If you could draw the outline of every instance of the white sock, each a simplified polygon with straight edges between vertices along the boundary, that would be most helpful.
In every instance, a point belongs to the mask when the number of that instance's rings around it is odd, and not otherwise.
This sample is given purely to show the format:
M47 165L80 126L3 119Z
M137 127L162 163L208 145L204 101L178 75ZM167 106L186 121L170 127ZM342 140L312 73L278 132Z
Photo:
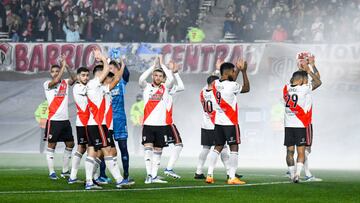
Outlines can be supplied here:
M227 145L225 145L220 155L222 162L226 171L226 174L229 175L229 168L230 170L229 163L229 157L230 159L229 154L228 147L225 146Z
M64 173L69 171L69 166L72 152L72 148L65 148L63 158L63 167L62 172Z
M175 144L175 146L172 153L168 163L167 168L168 170L172 170L174 165L178 159L181 152L183 148L183 144Z
M295 166L288 166L288 170L290 173L290 178L293 179L295 175Z
M153 154L152 166L152 170L151 174L153 178L157 177L158 167L159 169L161 157L162 153L161 151L159 152L160 151L155 151Z
M113 158L115 166L115 167L119 168L117 156L114 156Z
M151 175L152 173L152 166L153 152L153 148L149 147L145 147L144 150L144 157L146 169L147 175Z
M99 178L100 174L100 169L101 159L97 158L95 158L95 161L93 171L93 179L96 180Z
M208 168L208 172L207 175L209 176L213 176L214 167L215 167L219 154L219 152L214 149L215 150L211 150L208 155L209 164Z
M300 177L302 169L304 164L300 162L299 161L296 165L296 174L295 175Z
M95 163L95 159L92 157L90 157L88 156L85 161L85 166L86 178L86 182L89 184L93 184L92 180L93 178L93 172Z
M305 151L305 155L304 168L305 174L306 176L311 177L312 175L309 168L309 154L311 154L307 151Z
M46 155L47 165L48 163L49 174L55 173L54 166L54 155L55 149L47 148Z
M78 170L83 154L82 154L77 151L76 151L73 157L72 162L72 166L71 170L70 179L75 180L73 179L77 179L77 174Z
M121 176L119 167L115 167L117 166L114 162L114 160L112 156L106 156L108 157L104 157L105 162L106 166L109 170L113 177L116 181L117 182L121 182L123 179L123 177Z
M235 174L238 166L238 152L230 152L229 159L229 177L230 179L235 178Z
M203 148L200 154L199 155L199 159L198 161L196 173L199 174L203 174L203 167L205 163L205 162L210 150L210 147L208 146L203 146Z

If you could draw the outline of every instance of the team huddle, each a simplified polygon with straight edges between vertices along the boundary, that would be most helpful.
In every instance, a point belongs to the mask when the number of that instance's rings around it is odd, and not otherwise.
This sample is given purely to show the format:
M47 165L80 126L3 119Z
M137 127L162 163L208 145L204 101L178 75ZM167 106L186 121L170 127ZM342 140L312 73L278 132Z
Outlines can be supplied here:
M128 187L136 183L129 175L129 155L127 147L127 128L124 101L125 87L129 80L130 74L123 59L108 59L99 49L93 49L93 56L97 62L92 71L94 76L90 79L89 69L85 67L77 68L77 74L73 73L66 64L65 56L62 56L60 65L53 65L50 69L51 79L44 83L45 94L49 105L49 114L45 132L45 138L48 142L46 157L48 165L50 179L58 179L54 169L54 154L57 142L64 142L66 147L64 153L61 177L68 178L68 184L85 183L85 190L102 189L101 185L110 184L111 180L105 174L106 167L113 178L117 188ZM247 74L247 62L240 59L234 64L222 61L218 59L216 63L216 71L207 78L207 83L200 93L200 101L203 108L203 120L201 126L201 143L202 147L194 179L204 179L207 184L215 183L214 170L219 154L226 170L227 183L237 185L245 183L237 173L239 144L241 143L238 116L238 108L237 95L250 92L250 83ZM139 77L139 85L143 92L144 108L142 135L142 143L144 147L144 158L146 171L145 184L160 183L168 183L158 174L163 148L173 144L169 161L164 171L164 175L177 179L181 178L173 169L183 148L183 143L179 132L172 118L174 97L177 93L186 90L178 72L179 66L171 60L166 66L159 55L150 67ZM308 157L311 150L312 136L312 103L311 92L321 85L320 76L314 64L314 57L308 53L302 53L298 55L298 70L294 73L289 84L284 87L285 121L285 140L284 144L287 148L287 156L288 172L292 181L298 182L302 168L305 167L305 180L320 180L312 176L308 168ZM74 139L68 113L68 98L69 86L73 86L73 94L77 111L76 123L77 145L76 152L72 155L74 145ZM77 174L81 160L86 151L85 165L86 182L77 179ZM123 173L120 172L120 167L116 159L120 150ZM236 82L240 71L242 75L243 85ZM206 159L208 163L208 169L206 177L203 170ZM70 76L70 79L62 79L66 69ZM295 145L298 154L296 166L294 160ZM153 77L151 83L147 82L149 76ZM308 75L313 79L309 83Z

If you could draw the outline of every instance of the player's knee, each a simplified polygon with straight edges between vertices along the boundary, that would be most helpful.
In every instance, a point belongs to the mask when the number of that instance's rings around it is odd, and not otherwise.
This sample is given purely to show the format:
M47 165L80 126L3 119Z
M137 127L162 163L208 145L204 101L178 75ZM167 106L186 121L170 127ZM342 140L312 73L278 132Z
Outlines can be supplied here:
M86 147L83 145L78 145L77 152L81 154L84 154L86 150Z
M238 145L236 144L232 145L230 145L230 151L233 152L238 152Z
M75 146L74 142L65 142L65 146L68 148L72 148L71 149Z
M214 148L214 150L218 151L220 153L222 151L223 147L224 146L218 145L217 144Z
M48 142L48 148L55 149L56 145L56 143L52 143Z

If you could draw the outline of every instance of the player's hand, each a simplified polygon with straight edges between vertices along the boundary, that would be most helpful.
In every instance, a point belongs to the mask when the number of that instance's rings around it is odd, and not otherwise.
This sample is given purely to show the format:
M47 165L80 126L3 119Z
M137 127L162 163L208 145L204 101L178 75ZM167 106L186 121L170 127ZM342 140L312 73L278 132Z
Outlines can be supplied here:
M220 68L224 61L219 58L221 57L218 57L215 65L216 66L216 70L219 70L220 72Z
M177 65L174 61L173 63L173 67L172 71L173 73L177 73L179 69L178 63Z
M126 65L125 62L124 58L120 57L121 67L121 69L124 69Z
M240 70L241 71L246 71L247 69L247 62L244 60L240 58L238 58L238 60L236 62L236 68Z
M65 54L62 54L60 57L60 63L62 67L66 67L67 63L66 65L66 58Z
M94 48L96 49L92 49L94 50L92 51L96 60L98 61L102 61L105 60L106 62L106 57L101 53L100 49Z
M308 61L311 66L314 66L315 64L315 56L311 54L310 55L308 58Z

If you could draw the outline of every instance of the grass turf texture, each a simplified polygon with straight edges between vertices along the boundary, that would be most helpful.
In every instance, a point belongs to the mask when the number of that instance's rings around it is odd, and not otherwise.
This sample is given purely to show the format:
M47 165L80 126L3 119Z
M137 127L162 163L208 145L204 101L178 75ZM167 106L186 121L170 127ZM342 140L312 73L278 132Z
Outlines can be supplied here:
M37 167L21 168L0 168L0 202L82 202L86 203L97 202L191 202L265 202L360 202L360 180L359 171L313 171L317 175L325 180L322 182L314 182L297 184L287 183L287 179L284 175L285 170L277 170L241 169L241 173L246 177L242 178L251 185L247 186L223 187L225 184L225 177L220 169L215 175L216 183L212 185L205 184L203 180L193 180L194 169L178 169L177 171L183 178L179 180L168 178L169 184L156 184L144 185L144 169L131 169L131 176L135 178L136 184L130 189L115 189L114 183L104 187L105 191L97 192L83 191L84 187L82 184L68 185L65 179L53 180L48 179L46 165L42 168ZM79 178L84 180L84 173L82 169L79 170ZM202 186L217 186L213 188L196 188ZM18 191L23 192L19 194L10 194L9 191L13 192ZM272 185L259 185L262 183L273 183ZM167 188L169 189L157 190L152 188ZM195 188L186 188L183 186L190 186ZM28 192L29 191L38 191L38 193ZM148 191L143 189L148 187Z

